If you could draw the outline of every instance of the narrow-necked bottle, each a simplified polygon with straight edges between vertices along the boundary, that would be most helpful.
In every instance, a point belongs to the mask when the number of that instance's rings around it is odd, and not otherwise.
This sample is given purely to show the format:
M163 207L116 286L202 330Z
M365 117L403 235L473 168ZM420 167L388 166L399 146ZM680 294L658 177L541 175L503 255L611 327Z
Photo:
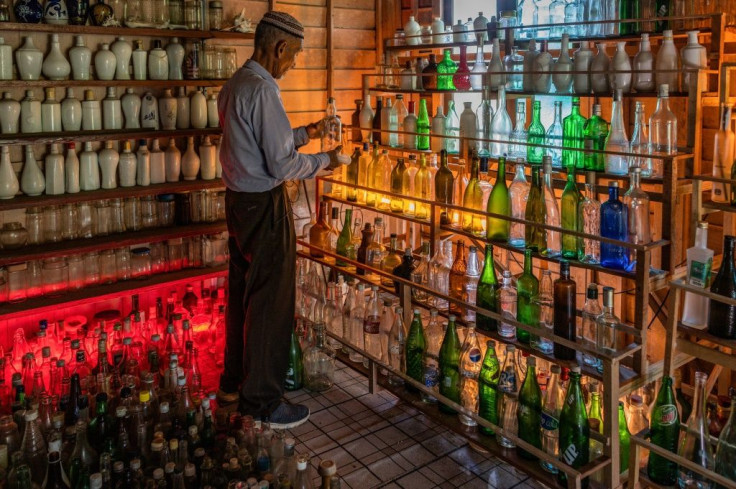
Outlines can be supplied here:
M497 294L499 287L498 281L495 269L495 264L493 256L493 244L487 243L485 249L485 255L483 268L478 282L477 289L476 304L480 307L488 310L492 312L499 312ZM496 331L497 327L497 320L479 313L476 320L478 328L483 331Z
M455 155L459 153L460 147L460 119L455 108L455 104L453 100L449 100L445 123L445 128L444 135L446 136L444 140L445 149L451 154Z
M715 133L713 145L713 177L725 179L730 178L731 171L729 171L734 161L734 133L732 129L731 118L731 107L723 103L720 108L720 125L719 130ZM714 202L731 202L733 205L734 194L731 187L727 184L722 182L713 182L713 187L711 197Z
M515 176L509 188L509 196L511 203L511 217L524 220L530 187L525 174L525 166L521 160L517 160L515 167ZM525 247L525 223L511 222L509 242L512 246L521 247Z
M601 205L597 198L595 190L595 172L587 171L586 178L585 191L579 204L578 217L578 231L594 236L600 236L600 209ZM598 263L600 260L600 243L597 239L580 237L578 240L578 260L585 263Z
M629 162L629 167L637 167L641 168L643 177L647 177L651 176L652 168L652 161L649 157L649 138L645 116L644 105L639 101L637 101L635 107L634 128L629 147L629 151L642 156L630 157Z
M628 241L628 212L627 208L619 199L619 189L618 182L609 182L609 200L605 202L601 205L601 229L600 233L602 237L622 241ZM601 263L604 267L621 270L627 270L629 262L629 254L628 249L624 246L605 242L601 242Z
M325 201L320 202L320 203L317 223L310 229L309 236L309 243L316 248L310 248L310 256L317 258L322 258L326 255L320 250L329 250L329 239L330 227L327 221L327 202Z
M520 380L517 377L516 347L513 345L506 345L505 351L505 355L499 378L499 390L505 394L515 394L518 392Z
M495 140L491 144L491 156L498 157L504 156L509 152L508 143L504 142L510 140L512 129L511 120L506 109L506 99L505 88L502 86L498 88L498 99L496 111L491 122L490 139Z
M525 144L528 138L528 133L526 129L526 102L522 99L517 99L515 104L516 114L514 127L510 135L509 155L508 156L510 159L515 160L519 158L526 159L527 155L527 147Z
M383 114L383 98L380 96L376 96L376 110L372 120L372 126L373 130L372 136L372 140L375 144L380 143L381 139L381 126Z
M409 374L407 360L408 360L407 353L408 349L407 334L404 324L404 313L402 307L396 307L391 328L387 336L387 361L391 368L388 374L389 383L396 386L405 384L403 378L393 372L399 372ZM406 386L410 390L416 390L411 386Z
M479 183L481 190L483 198L482 205L481 209L487 209L488 202L493 185L491 184L489 175L488 174L489 166L489 162L488 157L484 156L480 158L480 162ZM486 221L485 223L485 219L483 225L485 230Z
M652 153L658 153L668 155L675 153L677 150L677 118L671 110L669 104L669 93L670 89L668 85L664 84L659 86L659 94L655 111L650 118L649 124L651 148ZM656 177L660 177L664 174L664 170L662 160L653 160L653 170L652 175Z
M462 240L458 240L456 244L456 252L449 276L449 295L454 298L459 300L463 300L463 290L464 276L467 270L467 260L465 254L465 244ZM456 315L462 314L463 308L454 302L450 302L450 312Z
M384 101L384 105L381 112L381 123L380 127L381 131L380 144L384 146L391 146L392 138L393 135L395 140L395 134L391 134L392 126L392 120L393 110L392 99L389 97L385 97ZM394 128L396 127L396 123L394 123Z
M424 383L424 358L427 347L427 343L424 333L419 309L415 309L413 318L405 345L406 374L418 382ZM414 389L407 385L410 390Z
M447 119L444 113L442 104L437 104L435 115L432 117L431 124L431 128L430 132L433 134L430 138L430 147L431 151L436 153L447 149L446 140L444 136L446 132Z
M419 158L419 167L414 176L414 181L413 185L414 197L426 201L432 200L431 174L427 165L426 155L422 154ZM430 214L430 204L423 202L415 202L414 216L418 219L428 219Z
M460 386L460 404L466 409L474 413L479 413L479 376L482 366L482 352L480 348L475 330L475 323L469 322L467 328L464 342L461 350L460 359L460 373L461 377ZM459 413L459 419L462 424L472 427L477 426L477 422L472 418Z
M435 200L441 204L453 204L454 177L448 166L447 157L447 151L441 150L440 157L441 165L435 176ZM440 219L441 224L451 224L451 219L448 208L442 208Z
M554 282L554 334L574 342L576 341L576 282L570 278L570 269L568 261L561 261L560 266L560 278ZM576 357L576 350L556 343L554 345L554 354L556 358L564 360L570 360L574 361Z
M650 213L650 200L648 195L641 187L641 168L632 168L630 171L630 186L623 198L623 203L626 205L628 214L628 225L629 243L644 245L651 242ZM632 268L635 264L635 254L632 249L632 258L630 261Z
M594 104L593 109L593 115L586 121L583 131L585 153L583 157L583 164L585 169L591 171L604 171L606 162L606 155L602 153L594 153L586 150L604 150L607 137L609 133L609 124L601 116L601 108L600 104Z
M730 414L727 422L720 435L716 450L715 461L715 472L731 480L736 480L736 393L731 392L731 405ZM718 489L724 489L719 484Z
M580 113L580 102L578 97L574 97L572 104L571 114L564 118L563 123L563 136L562 165L566 167L573 167L579 169L583 168L583 152L578 150L584 149L584 131L585 119Z
M511 216L511 204L509 192L506 182L506 158L502 156L498 161L496 185L494 185L488 200L487 212L507 216ZM508 241L510 233L510 220L488 216L487 221L487 238L491 240L504 242Z
M391 161L388 154L388 150L383 149L378 159L377 164L374 165L373 172L373 180L370 186L375 189L385 191L390 191L391 181ZM376 207L381 210L390 210L390 199L385 194L378 194L376 197Z
M577 231L579 220L579 205L582 199L577 187L574 168L568 167L567 176L567 181L561 197L561 218L562 228L568 231ZM576 259L578 252L578 237L573 235L562 233L562 257L569 259Z
M586 298L582 313L582 321L580 339L583 344L589 348L593 349L597 347L598 329L597 319L603 313L598 298L598 285L595 283L589 283L586 292ZM584 352L582 357L585 364L595 367L599 364L599 359L591 354Z
M559 432L560 416L564 401L563 392L559 383L559 378L561 370L560 365L554 364L550 367L550 376L544 394L542 402L542 408L540 420L542 448L545 452L555 458L559 458ZM551 473L556 474L558 470L556 466L548 462L540 461L542 467L547 471Z
M444 333L443 329L438 320L438 310L433 308L430 311L430 319L424 333L426 344L423 360L423 364L422 383L433 392L437 392L440 378L439 367L439 354L443 339ZM436 403L437 398L422 391L422 400L426 403Z
M391 192L395 194L409 196L410 180L405 163L404 158L399 158L397 158L397 162L391 173L390 179L391 185ZM391 196L390 203L390 211L396 213L402 213L405 209L405 205L409 202L400 197L395 196Z
M460 348L460 343L455 324L456 318L454 315L450 315L447 327L440 351L439 356L439 366L440 372L439 393L458 404L460 403L460 375L459 370ZM455 410L441 403L439 404L440 410L448 414L454 414Z
M545 224L546 214L546 206L542 181L540 174L541 169L535 165L532 169L532 179L526 204L524 218L531 223L541 224ZM535 252L544 252L547 248L547 230L533 224L529 224L525 226L525 246Z
M481 103L476 111L476 115L478 124L478 137L483 140L479 142L479 154L482 156L491 156L491 143L487 140L491 138L491 124L494 113L491 104L491 88L484 85L482 99Z
M650 419L650 437L653 444L673 453L677 453L680 428L679 416L675 402L675 397L672 387L672 378L665 375L662 379L662 384L654 405ZM677 480L677 463L655 453L651 451L647 465L648 476L654 483L665 485L673 485Z
M437 76L435 76L438 72L438 65L436 61L436 55L431 53L428 57L428 62L427 66L423 68L422 72L424 76L421 77L422 82L422 86L424 90L434 90L438 88L438 80Z
M694 246L687 250L687 274L686 283L691 286L700 288L705 290L709 287L714 251L708 248L707 244L708 222L698 222ZM706 327L710 299L701 295L686 291L681 321L684 325L701 329Z
M469 211L474 210L483 211L483 193L480 185L479 174L479 159L477 153L474 153L471 168L471 176L463 196L463 206L466 210L463 211L462 218L462 226L463 230L480 237L485 236L486 226L486 217Z
M479 415L483 418L494 424L498 425L498 417L499 395L498 388L500 373L499 361L495 351L495 342L491 340L487 340L486 345L487 347L479 375ZM485 434L490 435L494 434L493 430L481 426L480 431Z
M402 256L400 251L398 248L398 237L395 233L391 233L390 238L390 245L388 251L381 261L380 266L382 271L389 275L393 274L395 268L402 264ZM382 276L381 281L382 285L390 287L394 285L393 279L388 276Z
M497 294L497 304L498 312L505 318L516 320L517 314L517 290L512 285L512 276L510 270L504 270L502 276L502 282ZM499 335L505 338L515 338L516 334L516 327L503 320L502 320L498 326Z
M528 130L528 136L527 141L529 145L525 147L525 153L527 161L531 164L542 164L545 151L545 149L536 145L544 145L546 140L546 132L540 118L541 116L541 101L535 100L533 104L532 116L532 120Z
M714 470L714 458L711 443L709 438L705 416L705 406L707 394L704 389L708 378L705 372L695 372L695 379L693 405L694 410L688 422L678 450L678 455L708 470ZM678 484L680 488L691 487L711 487L710 481L703 476L682 466L679 466L678 475Z
M623 108L622 93L621 89L617 89L614 97L610 130L606 139L605 150L613 152L629 152L629 143L623 119ZM627 173L629 166L629 157L618 154L606 154L605 170L609 173L623 175Z
M517 321L523 324L535 327L539 327L539 306L535 301L539 291L539 280L534 276L532 262L532 250L526 249L524 255L524 271L517 281ZM516 336L519 342L529 344L530 342L530 332L517 328Z
M551 158L548 156L544 156L544 171L543 175L544 183L544 194L546 215L545 220L546 224L551 226L560 227L561 223L560 210L556 195L552 187L552 171ZM558 256L561 252L561 236L559 231L547 229L547 249L541 252L547 256Z
M570 375L571 379L565 397L565 401L560 415L559 432L559 449L561 461L577 470L589 462L590 430L587 419L580 381L581 375L580 367L572 367ZM560 482L565 483L567 479L565 473L561 471L557 473ZM583 480L582 486L587 487L587 480Z
M554 286L550 270L542 270L540 279L539 292L535 300L539 307L539 327L549 332L553 332L554 322ZM532 347L546 354L551 354L553 350L553 342L546 338L532 333L530 343Z
M542 394L536 378L536 357L529 357L527 361L526 375L519 393L519 407L517 413L520 438L538 449L542 449L541 431L539 428L541 425L542 403ZM530 460L537 460L537 457L520 447L517 447L518 454L523 458Z
M542 153L551 156L553 167L558 168L562 166L562 149L561 149L563 140L562 107L562 101L554 101L554 119L552 125L550 125L546 132L545 139L543 144L550 146L555 146L555 148L546 148Z
M466 272L463 278L463 293L462 297L464 301L472 305L476 305L477 289L481 271L479 264L477 249L475 246L470 246L468 255ZM463 307L463 320L466 322L475 322L476 318L475 310L469 308Z
M451 55L453 50L445 49L442 61L437 64L437 71L438 75L437 80L437 89L441 90L454 91L456 88L453 82L453 75L457 70L457 64L453 61Z
M429 136L430 130L430 123L426 103L426 99L421 99L419 105L419 110L416 123L417 125L417 133L419 134L416 138L416 148L419 150L430 150L430 140Z
M338 237L336 245L336 254L345 257L349 257L349 247L352 243L353 238L352 233L352 209L345 209L345 220L341 231ZM338 258L336 261L336 266L347 266L348 263Z
M710 292L716 294L732 299L736 298L736 270L734 266L734 249L736 246L736 237L726 235L724 239L722 264L711 285ZM713 300L711 300L708 321L708 332L716 336L723 338L736 338L736 306Z
M599 315L596 321L597 327L597 348L613 353L616 351L616 347L617 327L621 320L615 316L614 309L614 289L611 287L603 287L603 307L601 315ZM602 362L597 362L596 367L601 373L603 368Z

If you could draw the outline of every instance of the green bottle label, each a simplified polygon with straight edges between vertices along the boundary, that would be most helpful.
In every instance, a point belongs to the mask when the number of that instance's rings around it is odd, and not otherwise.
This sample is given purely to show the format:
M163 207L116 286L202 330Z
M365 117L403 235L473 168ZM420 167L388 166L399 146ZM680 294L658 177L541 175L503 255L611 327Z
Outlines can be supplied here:
M710 259L705 263L700 262L693 260L691 263L688 275L688 284L696 287L703 288L707 287L709 281L712 264L712 259Z
M672 425L676 422L678 415L676 406L672 404L666 404L654 408L652 417L652 421L657 423L663 426L667 426Z

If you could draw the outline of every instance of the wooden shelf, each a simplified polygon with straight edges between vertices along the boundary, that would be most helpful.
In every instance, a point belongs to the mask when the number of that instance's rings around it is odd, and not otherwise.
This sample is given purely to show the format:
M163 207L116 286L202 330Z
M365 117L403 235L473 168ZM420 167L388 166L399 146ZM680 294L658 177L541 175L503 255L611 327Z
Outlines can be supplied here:
M226 222L221 221L210 223L199 223L185 226L165 227L160 227L138 231L131 231L86 239L86 238L36 245L28 245L16 250L4 250L0 258L0 266L32 260L38 260L53 257L81 254L154 242L158 242L176 238L181 238L199 235L219 233L227 230Z
M329 194L323 194L323 197L327 200L350 206L355 207L380 214L401 219L402 220L422 225L431 225L430 220L419 219L400 213L396 213L389 210L384 210L369 206L363 203L347 201L347 199L333 196Z
M721 211L731 213L736 213L736 207L726 203L715 202L711 201L704 201L702 204L703 208L713 210Z
M152 89L163 89L177 87L221 87L228 81L223 79L193 80L85 80L49 80L43 79L30 81L22 80L10 80L2 81L4 89L22 89L45 88L50 87L54 88L83 87L107 87L111 86L122 87L140 87Z
M227 275L228 265L218 267L204 268L191 268L179 271L154 275L144 280L131 280L89 287L73 291L67 291L63 295L38 297L15 303L7 303L0 305L0 320L5 320L20 316L26 316L30 313L36 314L52 309L57 309L61 306L68 307L84 303L97 302L117 297L130 292L140 293L144 291L157 288L164 284L173 284L195 280L203 280Z
M42 206L59 205L89 201L118 198L135 197L173 193L179 193L210 189L223 189L224 185L220 178L207 181L203 180L185 181L157 184L148 186L120 187L112 189L104 189L70 194L33 196L19 195L9 200L0 200L0 211L10 210L35 206Z
M589 94L567 93L542 93L507 90L506 95L507 99L539 97L549 96L552 97L567 97L611 99L614 95L610 94ZM373 93L406 94L426 95L437 94L474 93L481 95L482 90L413 90L396 88L378 87L372 87L367 89ZM644 98L658 98L658 92L632 92L630 93L624 93L622 97L631 99ZM670 98L686 98L690 95L686 92L677 91L668 93ZM710 92L702 92L701 96L715 96Z
M231 31L219 31L176 29L140 28L118 27L110 27L71 25L33 24L5 22L0 25L0 31L9 31L25 33L34 33L41 32L61 34L97 35L110 36L126 36L132 39L138 37L177 37L187 39L207 39L246 40L254 39L254 33L243 33Z
M68 142L90 142L114 140L183 137L205 135L217 135L221 133L221 128L191 129L164 130L142 129L134 129L87 131L40 133L5 135L0 135L0 145L54 144Z

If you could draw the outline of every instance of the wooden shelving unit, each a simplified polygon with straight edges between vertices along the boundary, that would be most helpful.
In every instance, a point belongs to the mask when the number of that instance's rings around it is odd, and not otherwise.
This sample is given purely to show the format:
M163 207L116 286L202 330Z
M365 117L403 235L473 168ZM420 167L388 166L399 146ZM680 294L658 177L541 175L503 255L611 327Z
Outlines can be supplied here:
M221 31L174 29L141 28L68 25L38 24L33 24L9 22L5 22L0 26L2 31L26 33L52 33L59 34L111 36L123 36L132 38L139 37L150 37L196 39L249 40L254 39L254 33L243 33L232 31Z
M9 135L0 135L0 145L55 144L69 142L93 142L114 140L163 138L197 136L204 135L217 135L222 133L221 128L205 128L199 129L191 128L189 129L166 130L144 129L129 129L88 131L32 133Z
M225 84L227 80L218 79L176 80L62 80L50 80L43 79L39 80L7 80L2 82L4 89L22 89L45 88L51 87L55 88L82 87L107 87L113 85L117 87L138 87L154 89L165 89L179 87L188 87L192 86L203 87L219 87Z

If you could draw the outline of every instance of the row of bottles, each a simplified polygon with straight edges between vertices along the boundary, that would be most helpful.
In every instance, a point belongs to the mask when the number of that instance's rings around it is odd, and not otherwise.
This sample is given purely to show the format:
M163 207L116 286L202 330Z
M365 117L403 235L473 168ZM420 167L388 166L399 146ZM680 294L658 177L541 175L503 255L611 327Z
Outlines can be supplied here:
M205 94L201 88L187 95L186 88L180 87L176 98L170 89L165 89L162 97L156 97L149 90L141 96L129 87L122 96L118 97L116 87L107 87L105 99L97 100L94 90L85 90L83 100L76 98L73 88L67 88L65 98L58 101L56 88L46 88L44 101L35 98L33 90L26 90L25 97L19 101L15 100L9 92L5 92L0 100L0 134L25 134L58 132L138 129L160 130L199 129L219 127L216 93Z
M213 142L206 135L195 150L195 138L190 136L184 154L177 148L175 138L170 138L167 146L163 150L159 145L159 139L152 139L150 148L146 139L139 140L136 152L132 151L131 140L122 142L122 151L118 152L113 141L107 141L99 151L95 151L92 142L85 142L81 152L77 153L75 143L68 143L65 156L61 144L52 144L43 161L43 172L37 160L32 146L25 146L25 159L19 179L12 167L9 146L0 146L0 199L13 199L20 191L27 196L52 195L121 187L146 186L168 182L177 182L182 178L187 181L199 179L212 180L221 176L221 167L219 161L220 140Z

